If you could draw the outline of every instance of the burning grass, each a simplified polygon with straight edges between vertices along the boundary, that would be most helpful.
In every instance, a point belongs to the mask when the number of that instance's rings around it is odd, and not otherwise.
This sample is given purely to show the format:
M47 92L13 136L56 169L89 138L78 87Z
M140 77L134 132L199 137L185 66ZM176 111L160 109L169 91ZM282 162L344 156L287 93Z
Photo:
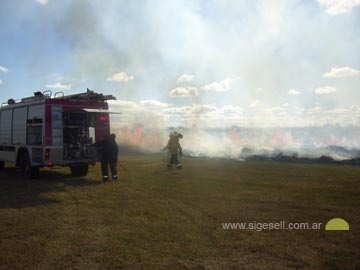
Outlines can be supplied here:
M168 171L159 163L161 156L151 155L129 155L121 158L122 164L140 176L134 177L124 171L120 172L120 181L104 184L100 182L100 169L98 165L90 170L89 177L82 179L70 178L68 169L44 170L41 178L31 181L20 178L13 167L0 172L0 269L202 269L355 269L360 266L358 244L360 219L358 214L360 167L323 164L300 164L265 162L241 162L230 160L183 158L184 169ZM274 230L270 231L223 230L222 222L275 222L281 220L289 222L325 222L334 217L341 217L349 221L351 231Z

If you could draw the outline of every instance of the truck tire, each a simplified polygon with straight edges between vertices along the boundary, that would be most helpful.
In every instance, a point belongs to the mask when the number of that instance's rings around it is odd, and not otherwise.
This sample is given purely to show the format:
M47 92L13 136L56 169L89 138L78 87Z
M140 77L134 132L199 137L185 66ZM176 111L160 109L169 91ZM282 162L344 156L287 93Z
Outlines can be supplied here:
M6 162L0 161L0 170L4 169L5 163Z
M88 164L83 164L79 165L74 165L70 167L71 171L71 175L75 177L78 177L87 176L88 172Z
M31 161L29 156L27 152L23 152L20 157L19 164L20 169L23 176L24 176L31 179L37 177L39 174L39 167L33 166L31 166Z

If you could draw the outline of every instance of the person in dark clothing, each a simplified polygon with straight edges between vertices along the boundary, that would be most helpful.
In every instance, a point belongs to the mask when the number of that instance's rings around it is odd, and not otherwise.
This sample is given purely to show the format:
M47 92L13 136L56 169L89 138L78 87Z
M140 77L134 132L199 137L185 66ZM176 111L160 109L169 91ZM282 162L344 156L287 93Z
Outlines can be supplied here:
M168 169L171 169L173 164L175 165L177 169L181 169L183 167L178 159L178 154L182 155L182 148L179 142L179 139L184 137L183 136L181 133L177 133L176 131L171 133L170 132L168 144L164 147L163 151L168 150L170 154L170 158L169 162L167 166Z
M104 141L102 152L101 163L101 165L103 180L105 182L109 180L108 171L108 164L110 167L113 181L118 179L116 166L117 168L118 154L119 150L115 140L116 136L115 134L111 134L108 139Z

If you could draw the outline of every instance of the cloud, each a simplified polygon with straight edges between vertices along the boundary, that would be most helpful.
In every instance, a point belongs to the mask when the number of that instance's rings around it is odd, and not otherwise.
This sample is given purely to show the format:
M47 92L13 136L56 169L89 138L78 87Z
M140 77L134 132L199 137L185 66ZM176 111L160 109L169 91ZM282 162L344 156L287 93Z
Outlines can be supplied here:
M60 89L67 90L71 90L71 84L65 85L67 84L62 84L58 82L57 83L51 84L47 84L46 86L47 88Z
M333 93L337 91L336 88L328 86L324 86L326 87L320 87L315 89L315 94L320 95Z
M163 110L163 114L167 117L174 126L178 125L185 126L191 126L195 125L201 127L227 127L243 123L244 116L243 111L239 106L231 105L226 105L222 107L219 107L214 104L196 104L189 105L176 107L171 107Z
M221 92L225 92L231 89L231 85L234 79L228 78L227 78L220 82L214 82L203 86L203 90L208 91Z
M107 78L107 81L124 82L127 82L133 80L134 78L133 76L129 76L126 72L118 72L120 73L116 73L112 75L113 76Z
M326 10L325 10L327 14L334 15L338 15L347 13L351 12L352 9L360 5L360 0L316 0L323 6L325 6Z
M177 82L179 83L186 82L190 82L194 81L194 75L188 74L182 74L179 78L178 76Z
M0 72L4 73L8 72L8 69L4 67L0 66Z
M262 102L260 100L256 100L252 102L251 102L249 106L249 107L254 108L258 107L262 105Z
M213 112L218 110L218 109L215 105L203 104L193 104L191 111L191 113L195 114L199 114L209 112Z
M294 89L290 89L288 92L289 95L299 95L301 92Z
M120 111L124 114L118 115L113 115L113 126L118 127L122 126L131 127L134 125L139 125L145 127L154 128L155 123L157 128L174 127L178 126L189 127L193 126L209 128L225 128L235 126L264 127L287 127L316 125L320 126L329 123L333 124L350 125L358 124L360 115L360 106L356 105L348 107L335 107L327 109L316 103L311 107L295 109L287 104L266 108L262 107L254 113L249 112L245 115L242 108L238 106L229 104L222 107L212 104L202 104L196 103L191 105L179 106L175 106L155 100L144 100L139 102L124 100L109 100L110 110Z
M46 5L48 2L48 0L34 0L35 2L42 5Z
M44 26L55 30L46 35L39 35L40 39L22 41L31 45L19 59L19 67L14 67L5 61L0 64L10 69L8 74L0 74L5 86L16 87L5 75L12 73L20 67L31 68L32 76L21 76L25 84L31 84L37 75L55 71L67 75L65 81L58 78L46 78L45 83L71 84L73 89L92 87L68 78L87 78L93 87L115 93L114 85L127 85L127 90L121 92L121 99L136 100L139 106L158 109L186 105L191 105L192 101L218 104L223 112L241 112L241 108L221 108L225 104L242 104L248 118L269 107L279 106L287 101L291 104L289 111L298 106L307 108L314 97L325 97L324 106L346 106L354 102L358 103L360 95L356 80L344 80L317 84L319 78L334 66L343 67L347 66L360 70L355 63L359 56L359 39L356 17L343 18L328 16L325 12L326 7L314 1L315 7L301 1L279 0L275 4L270 1L209 1L204 7L204 1L145 1L143 6L130 1L125 4L119 1L110 1L104 6L100 0L88 5L87 1L80 0L63 4L48 0L48 5L41 6L30 0L37 13L37 8L52 8L58 11L58 16L46 12L35 24L29 24L34 16L30 11L13 18L14 22L9 22L9 27L4 27L4 33L17 32L21 35L22 25L30 25L31 34L44 32ZM314 88L327 85L346 90L347 95L315 96ZM129 79L127 84L112 80L115 74L123 71ZM57 53L53 55L53 50L39 50L45 41L57 46ZM4 59L9 55L16 55L16 46L10 46L8 51L3 49ZM155 99L174 104L167 107L151 102L140 101ZM57 64L59 59L63 59L65 64L60 67L48 67L46 63ZM231 78L241 75L241 79L231 84ZM293 96L290 88L302 93ZM180 98L163 97L161 94L175 96ZM355 9L353 13L357 16L359 9ZM314 86L309 96L307 90ZM155 89L165 89L165 93L160 92ZM213 12L202 12L204 8ZM337 96L336 100L326 98ZM309 55L309 48L313 49Z
M232 105L227 105L223 107L222 107L221 111L225 114L239 114L237 115L243 114L243 109L241 107Z
M274 107L265 109L265 112L268 113L281 113L285 111L285 108L284 108L280 106L278 106Z
M314 114L318 114L320 113L322 109L321 106L317 105L305 111L306 114L311 114L309 115Z
M108 101L109 105L116 107L117 109L121 108L119 109L131 110L135 108L139 107L139 106L136 102L124 100L110 100Z
M178 87L170 91L169 96L174 97L193 97L198 96L198 89L195 87L190 86L188 87Z
M324 74L323 77L328 78L338 78L355 76L359 76L360 74L360 70L356 70L349 67L345 67L337 68L339 67L335 67L331 69L331 71Z
M144 106L150 107L154 107L165 108L170 106L172 104L162 102L155 100L142 100L144 101L140 101L140 104Z
M218 109L215 105L207 104L193 104L190 106L188 106L172 107L164 110L164 113L179 115L179 114L185 116L192 116L211 112L218 111Z
M0 85L4 84L3 83L3 82L0 78Z
M164 110L165 113L176 114L185 114L195 116L202 114L214 113L214 112L218 113L222 111L215 105L213 104L201 104L195 103L190 106L186 106L174 107Z
M182 106L180 107L172 107L164 110L164 113L175 115L181 115L187 113L189 113L190 112L192 107L190 106Z

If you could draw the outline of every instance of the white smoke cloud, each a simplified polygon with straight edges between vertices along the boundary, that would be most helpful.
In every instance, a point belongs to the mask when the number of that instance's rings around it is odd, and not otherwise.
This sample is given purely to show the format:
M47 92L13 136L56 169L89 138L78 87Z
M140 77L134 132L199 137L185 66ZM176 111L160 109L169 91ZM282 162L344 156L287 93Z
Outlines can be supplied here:
M188 106L172 107L164 110L164 113L171 115L175 115L180 117L180 118L189 120L194 119L200 116L208 115L210 113L218 112L218 108L214 105L208 104L194 104L190 106Z
M353 8L354 8L360 5L360 0L317 0L320 4L326 8L326 12L331 15L339 15L351 12Z
M20 31L26 22L34 33L41 33L42 25L48 25L56 30L51 39L29 40L36 43L35 48L42 48L42 44L56 44L57 53L63 52L65 67L55 67L51 70L39 63L56 63L51 55L30 50L31 57L19 58L19 67L9 67L14 71L29 67L40 74L40 68L78 78L87 78L86 82L75 82L67 77L66 82L71 84L73 89L104 89L104 93L110 92L119 98L133 100L139 112L151 108L162 114L167 126L181 124L192 125L199 121L199 125L220 125L241 124L242 108L225 110L223 106L245 106L246 124L255 126L268 125L281 126L322 124L325 118L321 115L318 120L307 117L301 110L307 110L315 94L304 90L295 100L286 89L310 89L315 86L327 70L339 63L355 68L360 40L355 17L348 20L324 20L322 15L310 5L285 0L275 1L210 1L206 6L200 1L177 1L165 2L156 0L139 5L130 1L126 3L111 0L105 5L100 0L95 0L90 4L85 0L62 3L52 2L49 6L60 11L57 15L39 16L38 24L32 24L33 14L27 19L14 18L15 32ZM341 85L333 85L347 91L348 95L329 95L321 101L323 110L349 106L360 99L357 80L343 80ZM184 106L193 107L192 102L215 105L217 110L187 114L188 119L174 119L173 114L166 114L161 109L175 109ZM134 81L125 85L118 84L116 91L106 80L121 72L125 73L112 81ZM175 79L179 79L181 74L186 76L180 81L189 82L196 73L197 86L176 85ZM272 109L285 102L292 103L287 110ZM165 107L153 102L141 103L143 99L152 100L174 105ZM225 111L238 110L229 117L224 117ZM45 82L65 82L52 77ZM231 79L241 76L234 86ZM6 77L6 85L11 85ZM313 49L309 56L309 47ZM180 88L176 86L189 86Z
M324 74L323 77L328 78L339 78L355 76L359 76L360 74L360 70L356 70L349 67L345 67L337 68L339 67L335 67L331 69L331 71Z
M183 132L184 134L183 144L184 152L194 156L222 157L242 159L250 155L263 155L269 157L273 157L281 153L290 156L295 155L299 157L308 157L312 158L319 157L323 155L330 156L338 160L360 157L358 150L360 146L360 140L351 134L359 134L360 130L352 128L343 128L329 125L325 125L319 128L269 129L240 129L235 127L227 129L217 130L191 130Z
M255 100L251 102L249 106L251 108L255 108L259 107L263 105L262 101L258 100Z
M115 125L126 126L131 126L135 123L144 126L152 127L154 126L152 122L156 117L157 125L158 127L164 130L169 127L174 126L179 126L190 127L194 125L202 127L218 127L239 125L243 125L244 117L243 109L241 107L232 105L227 105L219 107L214 104L203 104L195 103L191 105L181 106L176 106L155 100L146 100L137 102L122 100L112 100L108 102L111 110L122 112L123 114L118 116L116 115L113 116ZM150 115L154 119L148 121ZM161 121L161 126L158 125Z
M182 75L178 77L177 81L178 83L189 82L193 82L194 80L194 75L188 74L182 74Z
M183 134L183 139L179 140L185 155L200 157L244 159L250 156L259 155L267 157L275 157L281 155L312 158L318 158L323 155L332 157L336 160L341 160L359 157L360 139L355 135L360 135L360 130L352 127L346 128L326 124L320 127L309 128L241 128L235 127L218 129L216 128L198 128L196 125L191 128L173 128L165 130L160 130L148 128L136 124L131 127L124 127L117 130L119 132L120 144L136 149L142 150L148 152L160 152L167 142L169 132L175 130Z
M133 76L129 76L126 72L118 72L120 73L116 73L111 76L107 78L107 81L114 82L127 82L133 80L134 78Z
M51 84L47 84L46 87L49 88L58 89L67 90L71 90L71 84L62 84L58 82Z
M294 89L290 89L288 92L289 95L299 95L301 92Z
M336 92L337 90L336 88L328 86L324 86L326 87L321 87L317 88L314 90L315 94L320 95L326 94L330 94Z
M240 106L226 105L220 108L214 104L194 104L187 106L176 106L165 104L156 100L137 102L123 100L109 101L110 110L123 111L122 115L112 115L112 132L116 132L118 141L122 146L149 152L159 152L166 144L168 138L169 126L184 134L184 138L181 142L185 154L193 156L220 157L242 159L248 156L257 154L271 156L281 152L291 155L295 153L302 157L319 157L323 155L330 155L337 159L344 159L354 157L356 152L350 152L325 149L321 147L336 146L353 148L360 147L360 129L352 128L358 124L360 117L360 106L355 105L348 108L335 108L326 110L316 103L314 107L291 112L293 108L285 104L269 108L265 108L254 118L249 117L246 121L252 122L254 126L244 127L244 117L243 110ZM281 124L293 122L293 127L280 126ZM157 104L161 106L148 107L147 104ZM329 118L337 122L329 122ZM279 128L272 128L275 124ZM337 124L341 122L344 126Z
M196 103L189 106L181 106L175 107L173 106L163 110L163 115L164 114L171 124L171 126L182 126L189 127L193 126L206 127L220 127L237 125L242 126L244 121L244 115L242 107L231 105L226 105L222 107L219 107L214 104L200 104Z
M178 87L174 89L173 89L169 92L169 96L172 97L195 97L199 95L197 87L190 86L188 87Z
M313 115L314 114L318 114L322 111L322 107L318 105L313 107L305 111L305 114Z

